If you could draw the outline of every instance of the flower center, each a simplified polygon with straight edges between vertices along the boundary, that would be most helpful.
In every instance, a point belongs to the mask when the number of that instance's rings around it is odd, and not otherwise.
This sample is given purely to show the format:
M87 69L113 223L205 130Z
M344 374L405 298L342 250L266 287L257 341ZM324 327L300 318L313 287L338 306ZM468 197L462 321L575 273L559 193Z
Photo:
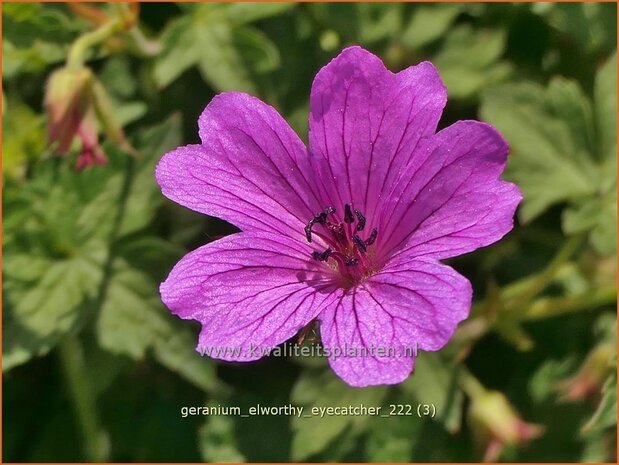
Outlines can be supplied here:
M365 239L360 236L366 225L366 219L362 212L354 208L349 204L345 203L343 221L339 221L336 216L336 210L332 206L327 208L310 219L304 229L307 241L311 243L313 235L320 237L328 244L328 248L323 251L313 251L311 256L315 260L324 262L335 271L338 271L343 278L350 283L356 283L375 272L375 254L371 247L376 240L378 232L375 227Z

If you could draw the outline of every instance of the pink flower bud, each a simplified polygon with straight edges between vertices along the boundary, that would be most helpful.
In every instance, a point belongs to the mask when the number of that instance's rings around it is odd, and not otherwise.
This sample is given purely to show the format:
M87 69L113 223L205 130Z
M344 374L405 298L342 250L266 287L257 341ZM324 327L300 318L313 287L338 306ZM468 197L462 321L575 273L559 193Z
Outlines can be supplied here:
M67 68L62 68L52 73L47 84L45 99L45 106L48 118L48 138L50 143L55 143L55 153L64 154L69 151L74 140L78 140L81 144L81 149L76 164L76 170L82 170L92 165L101 165L107 163L107 158L99 143L98 135L100 126L111 141L132 155L136 153L126 140L122 129L115 120L113 109L102 86L88 68L71 69Z
M611 344L604 343L599 345L592 350L575 375L557 384L557 389L561 395L562 400L569 401L578 401L595 396L600 395L603 385L611 371L611 360L614 350Z
M543 432L542 426L525 422L520 417L517 412L502 393L495 391L488 391L473 398L469 413L469 418L473 432L479 444L485 449L484 456L484 461L496 461L500 455L504 446L518 446L540 436Z
M55 151L60 154L67 152L77 134L82 121L92 105L92 85L94 81L94 77L88 68L82 68L74 70L63 68L53 72L48 80L45 97L45 106L48 118L48 138L50 143L57 143Z

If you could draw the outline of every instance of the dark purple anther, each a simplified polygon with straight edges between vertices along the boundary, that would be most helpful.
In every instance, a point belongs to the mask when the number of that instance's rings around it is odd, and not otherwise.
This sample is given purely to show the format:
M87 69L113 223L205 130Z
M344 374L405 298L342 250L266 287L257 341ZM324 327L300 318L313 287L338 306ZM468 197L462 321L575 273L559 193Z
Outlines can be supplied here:
M355 234L353 237L353 239L358 248L361 252L366 252L367 248L366 244L359 236Z
M362 231L366 226L366 218L362 212L353 208L351 203L346 203L344 207L344 222L339 222L336 218L327 219L336 212L335 208L328 206L323 211L316 214L308 222L304 229L307 241L311 243L313 239L313 233L316 232L323 238L324 231L314 231L314 228L325 229L329 233L325 240L332 246L322 252L315 251L311 253L312 258L318 261L327 261L335 252L338 263L343 263L347 266L354 266L362 262L360 254L367 253L368 247L374 243L378 233L376 227L372 230L367 240L362 239L360 235L352 231L350 225L356 222L355 231Z
M321 212L314 217L313 222L319 224L325 224L327 215L325 212Z
M320 224L325 224L328 215L334 213L335 209L332 207L327 207L324 211L318 214L314 217L312 221L315 223Z
M369 237L365 242L366 246L372 245L375 241L377 237L378 232L376 228L373 228Z
M365 227L366 223L366 219L364 215L357 209L354 210L354 211L357 217L358 221L356 228L357 231L362 231Z
M315 220L310 220L304 229L305 231L307 241L311 243L312 241L312 229L314 221Z
M322 261L327 261L330 256L332 252L331 248L327 248L325 251L321 252L313 251L312 256L315 260Z
M346 223L350 223L354 222L354 219L351 206L350 204L345 204L345 209L344 220Z

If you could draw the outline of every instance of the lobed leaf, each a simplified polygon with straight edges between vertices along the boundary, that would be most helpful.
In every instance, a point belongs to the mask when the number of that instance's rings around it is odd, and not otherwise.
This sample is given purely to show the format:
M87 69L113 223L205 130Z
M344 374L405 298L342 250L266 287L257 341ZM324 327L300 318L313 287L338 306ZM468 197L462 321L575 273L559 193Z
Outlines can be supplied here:
M448 30L457 16L462 10L462 6L458 4L446 4L418 4L412 14L408 23L404 29L401 39L403 44L407 47L413 50L417 50L441 38Z
M501 59L506 45L506 31L499 29L494 30L474 29L467 25L456 27L448 33L438 53L432 58L432 62L436 65L447 88L450 98L463 99L472 97L482 90L486 86L504 81L512 73L512 65Z
M288 10L290 6L283 4L272 4L258 7L251 3L237 4L203 4L191 10L190 14L185 15L171 22L163 33L164 50L155 63L154 78L158 86L165 87L180 76L182 72L193 66L197 66L204 79L217 91L237 90L255 94L257 90L254 82L253 75L272 71L279 66L279 52L267 36L247 24L253 21L275 15Z
M596 99L594 107L576 82L561 78L554 78L547 88L528 82L507 85L489 90L483 94L481 114L483 118L497 126L510 144L511 156L506 175L520 186L524 193L524 200L519 215L522 222L529 222L554 205L565 202L569 205L563 215L563 229L566 234L588 232L591 244L600 254L609 255L616 252L616 131L608 125L616 121L616 102L616 92L613 86L617 76L610 68L617 58L612 58L598 76L596 86Z

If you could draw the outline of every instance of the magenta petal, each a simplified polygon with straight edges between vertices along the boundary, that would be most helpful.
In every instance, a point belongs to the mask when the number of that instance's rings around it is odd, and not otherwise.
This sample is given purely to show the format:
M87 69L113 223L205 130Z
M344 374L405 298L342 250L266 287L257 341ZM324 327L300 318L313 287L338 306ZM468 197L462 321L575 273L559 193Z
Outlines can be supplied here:
M247 233L243 232L226 237L202 247L188 254L176 265L160 288L162 299L173 313L184 319L194 319L203 324L197 351L215 358L229 360L254 360L267 355L265 351L292 337L305 325L312 320L333 297L333 285L321 274L316 273L305 246L296 241L267 233Z
M344 203L351 203L367 215L370 228L375 225L374 219L381 200L391 189L421 139L434 133L446 101L446 91L434 66L427 61L395 74L387 70L379 58L360 47L349 47L319 71L313 83L311 94L311 111L309 125L309 142L314 168L319 178L318 185L324 202L340 209Z
M199 119L199 132L203 144L181 147L165 155L157 166L156 177L164 195L178 203L199 212L222 218L244 230L278 232L303 237L303 226L323 207L313 192L309 162L306 150L301 141L276 110L254 97L240 93L225 93L216 96L206 108Z
M472 293L469 281L447 266L427 258L412 258L407 256L393 262L363 284L344 293L319 316L323 344L331 352L329 362L334 371L350 385L360 387L371 385L399 383L408 377L412 369L415 350L435 351L443 347L452 336L458 323L467 317L471 305ZM380 357L379 348L391 356ZM359 354L361 348L367 348L367 355ZM342 356L335 356L338 347L342 352Z
M499 177L505 167L508 151L507 143L492 126L474 121L460 121L441 131L423 143L417 151L409 168L410 174L402 178L395 189L389 204L383 211L380 222L383 234L381 248L387 253L395 251L417 256L425 255L440 259L451 257L469 252L497 241L513 228L514 212L522 197L518 188L513 184L502 181Z

